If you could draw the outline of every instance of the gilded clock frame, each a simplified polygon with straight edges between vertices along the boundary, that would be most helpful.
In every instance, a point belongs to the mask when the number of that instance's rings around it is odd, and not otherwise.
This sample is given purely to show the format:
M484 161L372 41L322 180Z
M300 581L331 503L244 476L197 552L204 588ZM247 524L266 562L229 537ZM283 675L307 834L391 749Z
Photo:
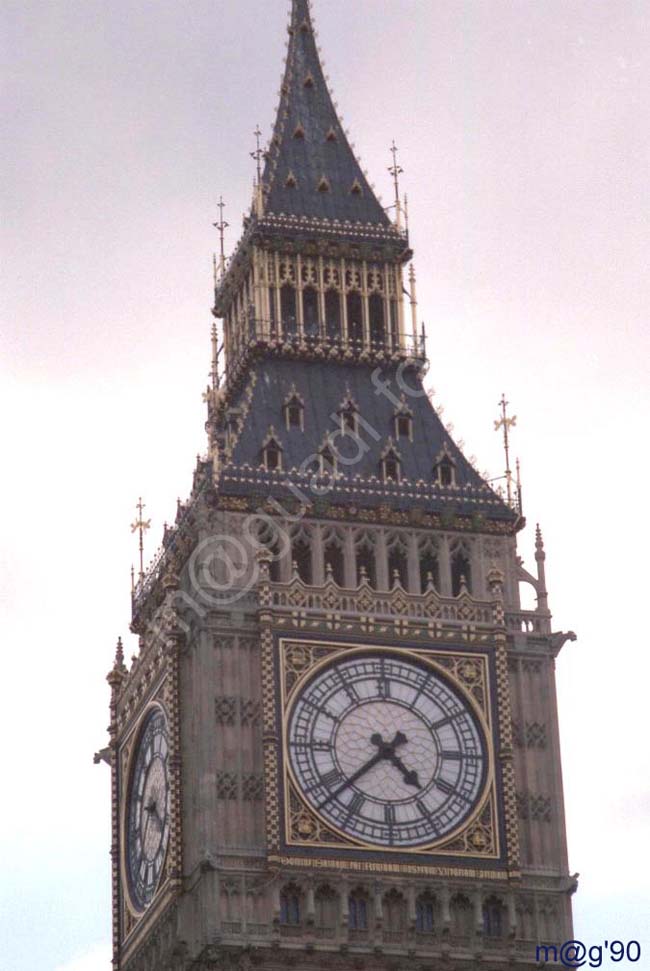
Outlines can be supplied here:
M505 866L503 816L498 762L495 756L495 741L499 723L496 684L497 675L493 648L467 648L457 644L393 643L372 638L355 641L276 632L274 653L276 684L274 719L281 755L278 777L279 788L277 809L279 829L278 859L287 864L297 854L317 850L324 858L338 857L337 862L347 866L354 855L378 866L388 865L399 855L401 867L429 865L436 856L442 863L461 862L475 866ZM320 669L342 655L349 656L353 653L392 654L428 666L452 686L468 705L479 722L486 743L487 771L481 795L472 813L451 832L425 846L407 847L381 847L337 831L322 819L301 797L292 772L287 747L288 720L293 702L301 688Z

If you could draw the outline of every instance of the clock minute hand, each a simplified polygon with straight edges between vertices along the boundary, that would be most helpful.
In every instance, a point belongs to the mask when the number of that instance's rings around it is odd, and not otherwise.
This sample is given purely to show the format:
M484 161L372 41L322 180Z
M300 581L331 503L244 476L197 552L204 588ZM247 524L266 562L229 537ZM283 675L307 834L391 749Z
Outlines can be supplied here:
M321 809L333 799L337 797L340 793L353 784L373 767L386 757L381 749L378 753L369 760L349 778L342 783L339 787L317 806L317 809Z

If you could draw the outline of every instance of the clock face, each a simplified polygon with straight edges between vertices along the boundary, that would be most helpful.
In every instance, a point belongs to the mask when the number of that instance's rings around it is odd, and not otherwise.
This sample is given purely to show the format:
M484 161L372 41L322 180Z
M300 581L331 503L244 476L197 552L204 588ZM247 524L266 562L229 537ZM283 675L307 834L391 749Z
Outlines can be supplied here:
M473 813L484 792L488 766L487 748L484 732L470 703L432 666L389 653L358 652L323 667L300 691L288 719L288 746L290 769L304 799L329 826L363 843L385 847L414 847L430 844L455 830Z
M141 731L130 781L126 822L126 859L128 880L132 901L142 911L152 900L162 872L168 844L170 824L168 771L167 764L169 751L166 719L162 709L155 709L147 718Z

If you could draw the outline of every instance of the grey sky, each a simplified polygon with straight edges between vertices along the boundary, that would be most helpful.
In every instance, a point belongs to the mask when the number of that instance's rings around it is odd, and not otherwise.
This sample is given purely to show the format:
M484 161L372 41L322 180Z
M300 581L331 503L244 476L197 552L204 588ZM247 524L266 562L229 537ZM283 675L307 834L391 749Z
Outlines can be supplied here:
M91 766L92 752L105 743L108 691L104 679L120 632L130 654L128 571L137 549L128 528L141 492L153 521L151 553L178 497L188 494L195 453L204 450L202 391L209 366L211 263L218 196L225 194L232 246L250 196L255 124L269 134L281 75L287 3L274 0L4 1L4 51L2 375L3 452L2 595L4 700L0 710L6 765L16 781L1 809L0 936L7 968L17 971L108 971L100 949L109 938L109 771ZM650 891L638 860L646 845L650 802L646 725L648 657L638 618L647 597L647 486L650 97L650 18L647 0L316 0L314 10L326 64L346 125L387 206L391 200L388 145L396 137L409 201L422 317L427 322L432 383L468 453L498 476L503 462L492 422L503 389L519 415L513 449L521 456L528 523L542 522L548 549L549 589L557 626L580 633L558 661L571 863L583 876L576 904L578 934L591 941L642 936L641 914L650 912ZM531 528L522 536L521 555L531 563Z

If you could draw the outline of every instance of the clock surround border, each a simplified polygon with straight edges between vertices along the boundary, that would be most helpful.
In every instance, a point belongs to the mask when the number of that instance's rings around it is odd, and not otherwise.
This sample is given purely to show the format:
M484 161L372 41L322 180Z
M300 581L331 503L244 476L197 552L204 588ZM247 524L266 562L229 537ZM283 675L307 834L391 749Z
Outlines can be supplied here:
M356 860L370 864L378 870L391 867L395 856L407 857L416 868L423 866L430 871L432 857L444 861L443 868L451 866L470 867L473 872L491 865L500 873L518 870L518 855L512 852L508 805L508 791L501 761L503 719L501 710L504 694L500 681L503 666L498 663L498 637L492 636L489 643L463 644L453 636L443 642L401 640L396 644L393 637L383 639L375 635L361 639L321 632L312 634L270 624L263 633L265 664L265 763L267 802L267 847L269 859L296 859L296 866L303 855L317 848L325 866L342 865L341 856L355 855ZM490 758L490 782L485 788L476 812L438 846L431 849L381 848L356 842L327 844L318 841L302 842L290 841L287 825L288 798L285 741L286 700L281 662L282 642L329 648L328 658L344 652L346 647L355 650L378 650L414 656L421 664L423 656L430 664L433 657L467 659L473 655L483 659L487 678L486 703L488 716L481 712L482 720L488 722L486 736ZM444 843L454 843L488 807L490 808L496 853L489 856L452 849L444 850ZM469 693L448 670L440 666L444 676L466 697ZM473 707L481 709L473 699ZM304 675L307 679L313 666Z

